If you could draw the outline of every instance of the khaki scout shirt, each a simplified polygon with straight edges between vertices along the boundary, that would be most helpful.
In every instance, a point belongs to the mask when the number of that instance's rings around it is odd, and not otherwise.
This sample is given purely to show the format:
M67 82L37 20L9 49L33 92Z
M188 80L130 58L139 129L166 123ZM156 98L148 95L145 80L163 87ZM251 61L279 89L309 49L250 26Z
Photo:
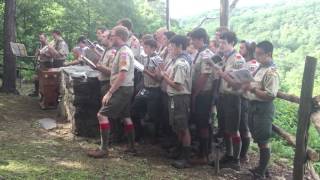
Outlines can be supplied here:
M273 64L267 65L263 65L261 64L257 71L254 75L254 82L251 82L251 86L257 88L257 89L266 91L268 95L272 97L276 97L279 89L280 84L279 79L279 75L276 68ZM243 96L248 99L251 100L262 101L266 101L257 97L254 93L248 92L246 92Z
M194 87L199 79L200 75L203 74L208 74L209 76L209 77L202 91L207 91L212 90L213 86L213 84L214 76L212 72L213 68L213 62L211 59L213 55L214 57L214 53L212 52L207 48L204 49L199 51L194 60L192 64L192 85L194 89Z
M122 86L132 86L134 85L133 81L134 75L134 57L131 49L126 45L120 47L117 52L113 61L111 72L111 86L117 78L120 72L121 71L125 71L127 72L126 77L124 81L121 85Z
M138 60L140 59L140 51L141 49L139 40L132 34L129 38L126 44L130 47L133 53L134 57Z
M102 65L108 68L112 68L112 64L115 56L116 54L116 50L113 48L106 50L105 51L102 57L99 62ZM98 79L101 81L106 81L110 80L110 75L106 75L105 73L99 71L99 74Z
M55 40L55 45L54 47L57 52L58 52L58 56L53 59L61 60L65 60L66 59L68 54L69 54L69 51L67 43L61 38L59 39L56 41Z
M227 56L223 57L224 61L223 71L226 72L231 72L235 70L241 69L244 65L245 64L245 60L240 54L235 51L233 51ZM235 90L223 79L221 79L220 87L219 92L225 94L240 94L240 92Z
M254 58L253 60L248 61L244 64L244 68L248 70L249 70L249 72L253 75L256 71L258 68L260 64L261 63L257 62Z
M169 96L180 95L187 94L191 94L191 85L192 81L191 76L191 69L189 64L184 58L180 57L179 57L171 61L166 72L169 76L170 79L179 84L182 85L183 89L182 91L178 91L168 85L166 89Z
M159 55L155 55L157 54L154 55L150 57L147 57L147 60L145 62L144 67L148 70L152 72L155 72L156 70L163 62ZM160 82L155 80L148 75L144 73L144 86L147 87L158 87L160 86Z

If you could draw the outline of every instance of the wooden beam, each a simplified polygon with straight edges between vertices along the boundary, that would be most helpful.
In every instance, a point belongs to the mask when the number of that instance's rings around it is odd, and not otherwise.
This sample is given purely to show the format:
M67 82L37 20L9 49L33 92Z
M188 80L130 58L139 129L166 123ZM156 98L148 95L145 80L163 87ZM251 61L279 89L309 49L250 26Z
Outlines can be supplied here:
M234 8L235 8L237 3L238 3L239 0L233 0L229 8L230 14Z
M284 130L278 126L274 124L272 124L272 128L273 132L274 132L282 138L291 146L295 148L296 148L296 140L295 136L292 135ZM319 160L319 155L316 151L309 147L307 147L307 158L312 161L314 161L314 162Z
M314 79L316 67L317 60L313 57L307 56L306 59L303 78L302 83L302 88L300 98L300 102L298 114L299 119L297 128L296 139L296 147L294 160L293 179L296 180L303 180L305 168L305 164L307 159L307 152L308 132L310 124L310 117L312 109L312 96L314 84Z
M297 96L284 93L279 91L277 95L278 98L285 100L290 102L299 104L300 100L301 99Z
M229 25L229 0L220 0L220 27L228 27Z

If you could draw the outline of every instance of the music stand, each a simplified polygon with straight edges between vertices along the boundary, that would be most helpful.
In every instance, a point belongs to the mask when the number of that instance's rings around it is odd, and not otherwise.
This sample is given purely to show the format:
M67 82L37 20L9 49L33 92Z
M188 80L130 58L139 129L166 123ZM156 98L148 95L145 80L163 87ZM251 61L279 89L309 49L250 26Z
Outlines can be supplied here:
M24 44L12 42L10 42L11 49L13 54L17 57L22 58L33 58L36 56L28 56L27 53L26 49ZM19 77L20 88L21 88L22 80L21 72L22 68L21 67L21 63L18 63L19 75L20 79Z

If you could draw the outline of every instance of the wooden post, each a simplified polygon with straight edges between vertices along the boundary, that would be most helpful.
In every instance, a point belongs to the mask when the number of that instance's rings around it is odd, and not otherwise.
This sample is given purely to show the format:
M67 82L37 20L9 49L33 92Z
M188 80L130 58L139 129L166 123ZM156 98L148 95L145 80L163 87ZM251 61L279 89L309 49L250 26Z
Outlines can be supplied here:
M307 160L306 153L308 138L308 132L310 124L310 119L312 108L312 96L314 84L314 79L316 67L317 60L315 58L307 56L306 59L304 72L302 84L302 88L300 98L300 102L298 115L299 119L297 128L296 139L296 147L294 160L293 179L296 180L302 180L304 176L305 165Z
M166 0L166 27L169 32L170 29L170 25L171 27L170 22L170 4L169 0Z
M229 0L220 0L220 27L228 27L229 25Z

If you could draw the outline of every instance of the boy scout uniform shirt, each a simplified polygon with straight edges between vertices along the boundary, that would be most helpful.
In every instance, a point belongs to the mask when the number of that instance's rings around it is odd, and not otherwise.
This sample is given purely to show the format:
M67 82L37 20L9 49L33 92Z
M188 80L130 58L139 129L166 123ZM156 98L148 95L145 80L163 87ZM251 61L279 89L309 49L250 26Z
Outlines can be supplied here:
M192 64L192 86L195 86L197 82L195 81L198 81L201 74L209 74L209 77L202 91L207 91L212 90L213 86L213 84L214 76L212 72L213 62L211 59L214 54L215 53L211 52L208 48L205 49L201 51L201 49L198 55L197 55Z
M112 65L111 74L111 80L110 84L112 85L117 78L120 71L125 71L127 72L126 77L122 84L119 86L133 86L134 84L133 80L134 76L134 57L131 49L126 45L120 47L117 52L115 56L114 61Z
M235 51L234 51L228 56L223 58L224 60L224 62L223 71L228 73L229 72L230 72L241 69L244 65L245 64L245 60L240 54ZM219 92L223 94L234 94L236 95L241 93L239 91L235 90L223 79L221 79L220 88L219 87Z
M254 82L251 82L251 86L260 90L262 90L266 91L268 95L272 97L276 97L279 89L279 83L280 85L279 79L279 75L275 66L273 65L263 65L261 64L254 76ZM255 94L248 91L244 95L245 98L250 100L253 101L267 101L265 100L261 99L255 95Z
M99 62L102 65L108 68L112 68L113 61L114 59L116 54L116 50L114 48L110 48L112 49L106 50L105 51L102 57ZM102 72L99 71L99 74L98 79L101 81L106 81L110 80L110 75L107 75Z
M130 47L133 53L135 59L136 58L138 60L140 60L140 49L141 49L139 40L132 34L129 38L126 44Z
M178 95L191 94L191 69L189 63L184 59L180 57L179 57L176 59L172 60L168 66L168 68L166 72L169 76L169 77L172 81L181 85L183 89L184 90L178 91L170 86L168 84L166 90L168 95L171 96Z
M257 62L254 58L253 60L248 61L244 64L244 68L248 70L249 70L249 72L253 75L256 71L258 68L260 64L261 63Z
M56 41L55 40L55 45L54 47L59 54L59 56L54 58L54 59L61 60L65 60L66 58L69 53L69 51L67 43L61 38L59 39Z
M163 63L163 62L159 55L153 55L155 56L147 57L147 59L144 65L146 69L152 72L154 72L159 65ZM144 86L148 88L157 87L161 86L160 85L160 82L155 80L148 75L144 73Z

